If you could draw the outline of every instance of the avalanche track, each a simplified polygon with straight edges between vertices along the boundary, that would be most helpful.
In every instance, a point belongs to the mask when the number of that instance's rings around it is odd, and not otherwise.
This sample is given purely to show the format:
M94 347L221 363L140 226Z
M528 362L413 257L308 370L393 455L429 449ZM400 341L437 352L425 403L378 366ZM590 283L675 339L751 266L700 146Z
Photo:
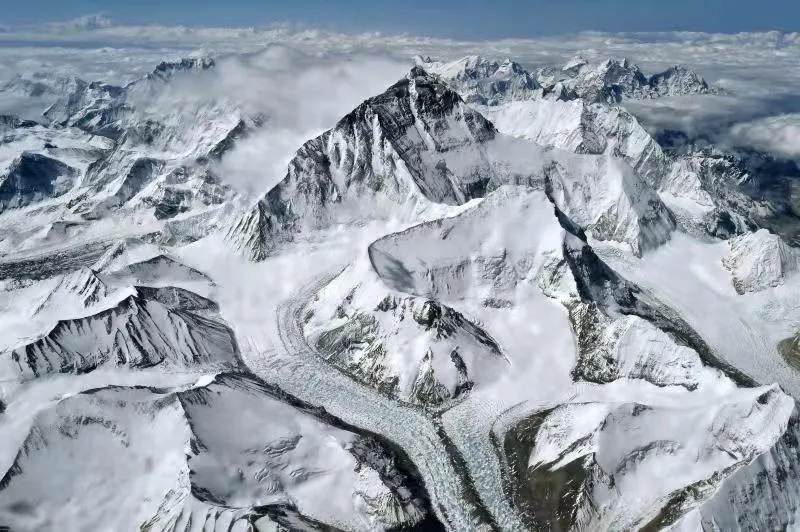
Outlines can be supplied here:
M245 361L252 371L269 382L278 382L281 388L304 401L322 407L330 413L348 423L386 438L403 450L419 471L431 500L431 505L442 523L450 530L498 530L498 526L481 501L469 475L464 460L439 423L429 418L420 410L402 405L370 388L363 386L329 365L308 343L303 332L302 313L307 302L335 276L323 274L277 306L277 325L282 345L289 357L280 364L264 364L266 358L256 345L242 350Z

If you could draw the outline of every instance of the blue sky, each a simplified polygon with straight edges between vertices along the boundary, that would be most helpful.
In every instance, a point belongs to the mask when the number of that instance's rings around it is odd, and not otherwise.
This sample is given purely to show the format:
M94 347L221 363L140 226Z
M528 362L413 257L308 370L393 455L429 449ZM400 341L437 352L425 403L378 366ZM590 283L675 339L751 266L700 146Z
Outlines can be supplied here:
M166 24L259 26L277 22L294 22L304 25L346 31L368 31L401 32L467 39L553 35L590 30L618 32L623 31L670 31L677 30L727 32L771 30L800 31L800 2L796 0L459 0L225 0L35 0L31 1L7 1L0 14L0 23L10 24L70 19L89 13L103 13L122 23L161 23Z

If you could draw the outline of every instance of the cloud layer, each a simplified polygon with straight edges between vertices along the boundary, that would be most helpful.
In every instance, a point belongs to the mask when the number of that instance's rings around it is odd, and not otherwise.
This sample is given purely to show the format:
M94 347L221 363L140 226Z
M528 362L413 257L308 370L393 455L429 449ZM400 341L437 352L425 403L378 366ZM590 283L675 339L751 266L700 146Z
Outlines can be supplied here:
M4 29L0 34L0 82L20 73L43 72L59 76L78 75L86 79L124 83L142 75L163 59L175 59L192 54L205 54L221 58L216 73L196 84L183 86L161 100L226 98L249 113L262 113L269 118L269 128L240 145L223 162L223 169L240 188L248 189L266 174L277 178L286 160L303 141L333 125L335 121L369 95L377 93L404 74L415 54L449 60L476 53L499 59L510 57L530 68L561 63L578 53L592 60L613 57L628 57L650 72L675 64L688 64L711 82L728 90L729 96L669 99L630 105L650 129L680 129L692 135L707 135L793 157L797 154L797 117L800 112L800 35L773 32L729 35L697 33L626 34L585 33L568 37L471 42L405 35L347 34L286 26L263 28L210 28L116 25L105 17L93 15L72 21ZM14 111L11 101L0 98L0 113Z

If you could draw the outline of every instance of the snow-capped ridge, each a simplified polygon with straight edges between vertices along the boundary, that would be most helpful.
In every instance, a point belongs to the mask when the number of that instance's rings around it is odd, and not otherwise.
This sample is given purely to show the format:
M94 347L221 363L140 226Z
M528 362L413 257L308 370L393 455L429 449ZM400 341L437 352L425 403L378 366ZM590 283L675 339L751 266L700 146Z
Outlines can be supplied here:
M70 307L71 300L77 299L82 308L88 308L99 302L109 294L108 286L91 269L85 267L65 275L60 278L57 285L52 289L38 306L34 313L39 314L46 310L57 311Z
M154 288L140 287L110 308L85 317L58 321L54 327L39 338L0 355L0 374L28 379L56 373L85 373L107 364L134 369L162 365L166 368L235 367L239 366L238 349L232 331L223 323L212 316L217 307L213 302L184 290L176 288Z
M577 156L554 150L545 150L531 142L498 134L493 124L473 109L436 77L415 66L408 76L377 97L370 98L341 120L335 128L304 144L290 163L286 177L229 228L227 238L246 257L259 261L268 255L271 249L292 239L296 233L342 223L354 223L365 218L406 217L430 202L459 205L506 184L549 188L559 207L581 226L592 231L594 238L622 242L640 254L667 241L676 224L657 196L629 167L609 156Z
M178 72L201 71L212 69L216 67L216 61L211 57L201 56L203 57L192 57L182 58L177 61L163 61L156 66L152 72L148 73L144 78L148 80L165 80Z
M666 421L674 415L673 409L632 403L611 405L587 403L566 405L545 413L536 435L536 442L530 458L532 476L546 478L561 469L581 485L572 487L581 494L573 497L568 520L576 528L598 529L639 528L651 524L657 528L668 527L677 521L692 507L712 497L724 478L770 450L785 430L794 405L792 400L776 387L763 387L732 396L713 406L709 423L709 405L699 405L683 412L680 426ZM716 445L717 437L727 441L724 449ZM636 486L643 482L649 488L641 491ZM684 467L686 459L695 464L693 468ZM665 467L674 472L664 478ZM664 508L674 509L665 513Z
M716 88L710 87L705 80L692 70L682 65L673 66L662 72L647 76L637 66L626 59L608 59L598 64L592 64L579 57L568 61L560 70L550 69L540 69L537 73L537 80L544 88L546 93L565 94L565 91L590 102L619 103L625 99L650 99L668 96L678 96L696 94L713 94L719 92Z
M544 98L562 100L583 99L588 103L600 103L615 104L625 99L649 99L661 97L694 94L714 94L720 90L709 86L703 78L686 66L677 65L647 77L637 65L625 59L610 59L597 63L592 63L579 56L572 58L560 69L550 67L538 68L534 74L507 58L502 64L480 56L468 56L452 62L440 62L415 57L416 64L442 77L458 91L467 102L490 106L515 101Z
M729 240L729 253L723 259L724 266L730 271L734 287L739 294L759 291L782 284L786 278L800 270L800 252L786 244L778 235L771 233L765 229L761 229L753 233L748 233Z
M478 56L468 56L450 63L444 63L416 57L414 63L426 71L440 76L453 86L468 103L486 105L497 105L506 101L531 99L542 95L540 86L533 76L519 64L507 58L501 63Z

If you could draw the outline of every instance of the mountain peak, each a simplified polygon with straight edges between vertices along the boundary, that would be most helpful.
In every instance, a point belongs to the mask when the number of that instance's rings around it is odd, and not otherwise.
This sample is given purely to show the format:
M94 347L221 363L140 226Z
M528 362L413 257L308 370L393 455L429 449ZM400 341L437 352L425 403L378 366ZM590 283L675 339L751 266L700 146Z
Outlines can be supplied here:
M188 57L175 61L163 61L157 65L153 71L146 76L146 79L166 79L178 72L199 71L203 71L211 69L215 67L216 63L214 59L210 57Z
M507 58L502 64L477 55L471 55L452 62L425 61L417 66L446 80L470 103L475 103L483 105L496 105L508 99L529 99L538 96L539 84L529 72L519 64Z

